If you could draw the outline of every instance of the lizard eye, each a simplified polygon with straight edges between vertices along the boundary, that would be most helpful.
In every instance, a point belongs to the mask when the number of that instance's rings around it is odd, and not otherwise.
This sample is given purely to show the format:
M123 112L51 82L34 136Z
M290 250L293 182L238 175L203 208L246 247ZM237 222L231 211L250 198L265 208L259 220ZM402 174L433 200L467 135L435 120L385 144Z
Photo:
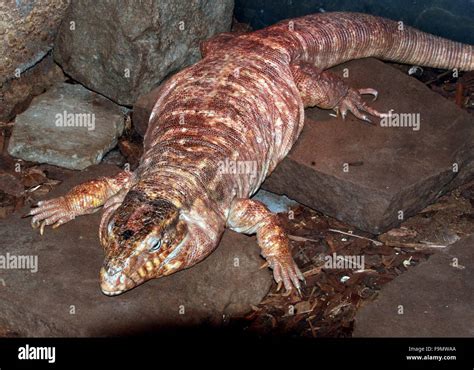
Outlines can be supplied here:
M154 252L161 248L162 243L162 240L160 239L153 239L150 244L149 252Z
M112 232L115 222L114 220L113 220L109 222L107 228L107 232L110 236L112 233Z

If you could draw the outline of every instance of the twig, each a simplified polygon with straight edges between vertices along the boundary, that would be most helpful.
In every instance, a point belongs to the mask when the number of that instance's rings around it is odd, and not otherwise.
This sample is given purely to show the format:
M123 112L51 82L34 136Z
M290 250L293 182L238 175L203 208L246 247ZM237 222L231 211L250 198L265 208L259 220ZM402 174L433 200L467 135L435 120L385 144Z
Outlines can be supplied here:
M288 238L291 240L303 242L305 241L309 241L318 243L321 241L319 240L312 239L310 238L302 237L294 235L288 235Z
M308 323L309 327L310 328L306 330L310 330L313 337L314 338L316 338L316 330L312 325L311 321L308 317L306 320Z
M388 246L403 248L412 248L416 250L437 249L447 248L447 245L442 245L426 243L405 243L393 241L388 241L384 243Z
M361 269L354 271L354 273L379 273L376 270L372 269Z
M303 272L303 276L306 277L312 276L317 274L320 273L323 267L324 266L317 266L319 267L315 267L307 271Z
M367 240L372 242L377 246L382 246L384 243L381 242L370 238L365 237L350 233L335 229L328 229L328 231L329 231L345 235L361 239Z

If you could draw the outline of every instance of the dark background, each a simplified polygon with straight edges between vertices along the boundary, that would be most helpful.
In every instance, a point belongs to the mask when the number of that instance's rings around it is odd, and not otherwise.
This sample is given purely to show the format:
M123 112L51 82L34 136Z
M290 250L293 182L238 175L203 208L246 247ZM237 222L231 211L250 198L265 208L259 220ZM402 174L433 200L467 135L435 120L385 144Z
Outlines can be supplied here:
M454 40L474 45L474 0L436 0L432 1L424 0L235 0L235 17L240 22L248 23L255 29L262 28L283 19L296 17L323 11L345 11L362 12L402 21L421 30Z

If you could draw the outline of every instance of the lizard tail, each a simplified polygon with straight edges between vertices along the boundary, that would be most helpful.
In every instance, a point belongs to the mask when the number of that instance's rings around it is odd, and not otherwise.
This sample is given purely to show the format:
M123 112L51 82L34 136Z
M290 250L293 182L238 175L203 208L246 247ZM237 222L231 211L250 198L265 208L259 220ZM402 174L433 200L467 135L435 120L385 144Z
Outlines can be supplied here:
M474 70L474 46L452 41L426 33L392 20L360 13L343 13L324 13L306 16L292 20L283 21L274 26L277 29L286 28L285 32L296 51L292 54L292 59L298 59L312 63L321 68L327 68L352 59L371 57L397 62L445 69ZM270 26L269 34L273 33Z

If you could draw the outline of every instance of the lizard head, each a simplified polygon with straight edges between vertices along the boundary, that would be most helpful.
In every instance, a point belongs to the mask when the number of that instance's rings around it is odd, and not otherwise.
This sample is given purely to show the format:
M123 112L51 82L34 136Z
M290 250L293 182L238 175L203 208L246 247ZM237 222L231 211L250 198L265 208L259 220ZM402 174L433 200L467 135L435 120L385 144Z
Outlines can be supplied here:
M100 272L101 288L105 295L117 295L133 288L151 279L170 274L186 267L186 248L183 248L186 243L188 232L186 222L180 219L180 210L170 202L163 199L151 199L142 192L131 190L125 197L122 203L107 219L101 231L101 238L105 253L104 264Z

